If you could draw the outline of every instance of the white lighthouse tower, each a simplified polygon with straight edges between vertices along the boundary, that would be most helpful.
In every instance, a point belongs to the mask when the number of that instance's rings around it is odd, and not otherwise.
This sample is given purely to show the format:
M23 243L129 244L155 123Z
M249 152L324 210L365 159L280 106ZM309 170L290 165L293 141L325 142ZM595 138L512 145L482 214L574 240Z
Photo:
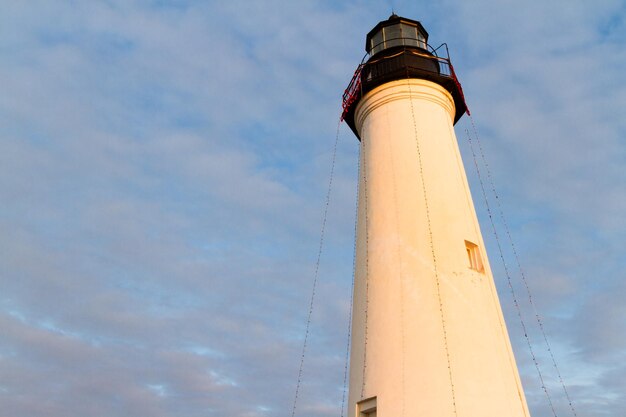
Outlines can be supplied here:
M344 118L362 143L361 161L349 393L349 417L529 417L528 410L506 328L454 132L453 125L466 111L463 95L447 56L441 57L427 44L428 34L419 22L393 15L388 20L381 22L367 35L366 46L368 60L360 66L344 97Z

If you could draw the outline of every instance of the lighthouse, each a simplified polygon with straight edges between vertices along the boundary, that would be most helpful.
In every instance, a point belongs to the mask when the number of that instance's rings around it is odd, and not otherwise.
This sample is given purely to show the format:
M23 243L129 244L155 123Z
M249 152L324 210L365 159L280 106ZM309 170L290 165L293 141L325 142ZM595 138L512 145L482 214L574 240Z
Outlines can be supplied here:
M434 49L428 45L428 33L420 22L394 15L374 27L366 37L366 59L358 68L344 96L344 119L361 142L356 257L350 364L348 417L528 417L529 413L493 279L454 131L454 125L467 111L463 95L445 48Z

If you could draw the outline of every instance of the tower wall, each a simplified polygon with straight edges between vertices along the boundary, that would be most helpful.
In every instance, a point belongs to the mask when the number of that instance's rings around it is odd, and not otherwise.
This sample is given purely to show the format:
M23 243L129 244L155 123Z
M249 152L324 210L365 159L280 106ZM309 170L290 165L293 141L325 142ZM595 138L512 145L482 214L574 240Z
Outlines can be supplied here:
M352 340L350 367L349 417L358 416L358 402L376 396L376 417L520 417L529 415L476 216L453 128L455 108L452 95L438 84L426 80L406 79L386 83L367 93L356 106L354 121L362 142ZM473 269L470 260L478 252L481 259L474 258Z

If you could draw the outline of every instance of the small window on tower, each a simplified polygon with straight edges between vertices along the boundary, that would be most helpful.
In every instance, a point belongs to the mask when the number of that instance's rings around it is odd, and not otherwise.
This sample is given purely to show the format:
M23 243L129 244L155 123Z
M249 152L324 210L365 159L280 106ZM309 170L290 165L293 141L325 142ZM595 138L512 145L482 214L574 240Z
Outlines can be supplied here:
M371 397L371 398L361 401L357 403L357 413L356 413L358 417L376 417L377 413L377 406L376 397Z
M469 263L470 268L479 272L484 272L484 268L480 251L479 247L476 244L466 240L465 243L466 251Z

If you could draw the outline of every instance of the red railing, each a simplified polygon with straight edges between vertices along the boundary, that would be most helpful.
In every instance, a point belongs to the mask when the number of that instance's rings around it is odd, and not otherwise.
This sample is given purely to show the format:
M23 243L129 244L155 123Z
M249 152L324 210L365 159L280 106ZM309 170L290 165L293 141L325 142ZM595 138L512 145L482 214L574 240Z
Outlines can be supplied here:
M465 105L467 114L470 115L469 109L467 106L461 85L457 77L449 57L447 45L445 43L434 50L430 45L426 45L432 55L415 51L411 51L415 54L433 60L438 61L439 65L439 69L438 74L452 79L458 88L462 100ZM341 120L344 120L354 102L360 98L362 84L361 75L363 68L366 64L372 64L378 61L378 60L364 62L368 57L367 53L361 63L356 69L352 78L342 97L342 111ZM447 57L439 57L436 51L445 45L445 50ZM382 57L380 60L390 59L396 56L397 55Z
M357 68L348 86L344 92L342 99L342 105L343 111L341 117L341 121L343 121L348 112L350 107L357 99L360 93L361 85L361 73L364 65L362 62Z
M467 115L471 117L471 114L468 106L467 105L462 87L457 77L453 67L450 60L448 58L448 65L450 70L450 74L456 85L457 86L462 100L465 105Z

